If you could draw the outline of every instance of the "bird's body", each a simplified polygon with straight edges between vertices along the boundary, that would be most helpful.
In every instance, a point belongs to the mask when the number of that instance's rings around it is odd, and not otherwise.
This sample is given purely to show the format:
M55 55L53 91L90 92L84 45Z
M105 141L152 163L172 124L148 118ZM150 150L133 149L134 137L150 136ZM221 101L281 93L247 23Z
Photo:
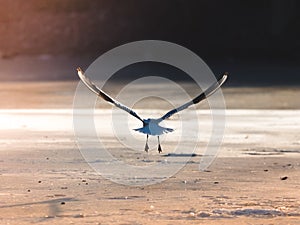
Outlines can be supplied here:
M140 132L144 134L155 136L157 136L174 131L172 128L168 128L160 126L159 123L162 121L159 119L154 119L148 118L150 119L143 120L143 127L135 129L133 130Z
M78 74L83 83L93 92L97 95L102 98L106 101L127 112L133 116L138 119L143 123L143 127L134 129L134 130L147 135L147 138L145 147L145 151L148 152L149 147L148 146L148 139L149 135L158 137L158 153L163 152L160 143L159 136L165 133L173 132L173 129L160 126L159 123L177 113L187 108L192 105L200 102L208 97L217 91L226 80L227 78L227 73L224 74L217 82L213 84L206 90L196 97L190 101L176 108L171 110L164 115L160 118L156 119L151 118L147 119L143 119L135 112L131 109L126 106L115 100L107 94L100 89L86 77L81 69L77 67Z

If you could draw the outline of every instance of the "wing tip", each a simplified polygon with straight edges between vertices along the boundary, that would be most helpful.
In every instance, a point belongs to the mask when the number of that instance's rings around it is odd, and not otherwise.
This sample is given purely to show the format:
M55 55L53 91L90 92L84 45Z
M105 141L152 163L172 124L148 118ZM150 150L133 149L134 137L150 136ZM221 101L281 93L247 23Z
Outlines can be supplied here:
M81 77L84 75L84 74L81 68L79 67L77 67L77 70L76 68L78 76Z
M229 75L229 73L228 72L224 72L223 75L223 76L226 80Z
M78 66L76 70L78 71L76 72L80 72L83 73L82 69L79 67Z
M219 82L220 86L226 81L229 75L229 73L228 72L224 72L222 76L218 79L218 84Z

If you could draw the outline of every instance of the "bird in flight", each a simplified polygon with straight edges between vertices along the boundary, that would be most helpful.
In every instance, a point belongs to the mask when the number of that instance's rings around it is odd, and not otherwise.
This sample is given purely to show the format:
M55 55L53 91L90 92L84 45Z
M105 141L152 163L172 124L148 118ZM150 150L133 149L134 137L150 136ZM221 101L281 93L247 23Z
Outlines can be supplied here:
M160 126L159 123L177 113L185 109L194 104L196 104L207 98L216 92L222 85L226 81L228 74L226 71L219 79L203 92L196 97L190 101L176 108L171 110L161 117L155 119L153 118L143 119L135 112L131 109L111 97L106 93L99 88L86 76L79 66L77 69L78 75L82 82L95 94L111 104L125 111L133 116L142 122L143 126L134 130L142 133L147 135L145 147L145 151L148 152L149 149L148 142L149 135L153 136L157 136L158 140L158 152L161 153L162 151L159 136L165 133L173 132L173 129Z

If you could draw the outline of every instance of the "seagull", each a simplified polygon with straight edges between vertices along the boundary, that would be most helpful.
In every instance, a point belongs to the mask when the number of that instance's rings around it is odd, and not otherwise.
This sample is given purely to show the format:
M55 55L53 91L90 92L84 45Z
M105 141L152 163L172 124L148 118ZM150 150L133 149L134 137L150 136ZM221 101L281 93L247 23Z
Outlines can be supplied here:
M174 131L174 129L170 128L163 127L159 125L162 121L183 110L194 104L196 104L207 98L216 92L222 85L226 80L229 74L226 72L214 83L207 89L196 97L190 101L178 107L171 110L161 117L155 119L153 118L143 119L135 112L130 108L122 104L116 100L111 97L106 93L96 86L84 73L80 67L77 68L78 75L82 82L95 94L111 104L125 111L136 118L142 122L143 126L134 130L141 133L146 134L146 139L145 150L147 153L149 149L148 142L149 135L153 136L157 136L158 140L158 152L161 153L162 151L159 136L165 133L168 133Z

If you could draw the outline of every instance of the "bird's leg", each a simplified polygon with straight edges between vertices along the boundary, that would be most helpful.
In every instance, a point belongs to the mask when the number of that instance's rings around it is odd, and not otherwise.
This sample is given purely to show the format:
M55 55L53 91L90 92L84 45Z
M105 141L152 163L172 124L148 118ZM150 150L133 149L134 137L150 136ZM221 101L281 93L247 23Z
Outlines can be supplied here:
M148 133L147 135L146 143L145 147L145 151L148 152L149 148L148 143Z
M158 137L158 152L161 153L162 152L162 148L161 148L159 136Z

